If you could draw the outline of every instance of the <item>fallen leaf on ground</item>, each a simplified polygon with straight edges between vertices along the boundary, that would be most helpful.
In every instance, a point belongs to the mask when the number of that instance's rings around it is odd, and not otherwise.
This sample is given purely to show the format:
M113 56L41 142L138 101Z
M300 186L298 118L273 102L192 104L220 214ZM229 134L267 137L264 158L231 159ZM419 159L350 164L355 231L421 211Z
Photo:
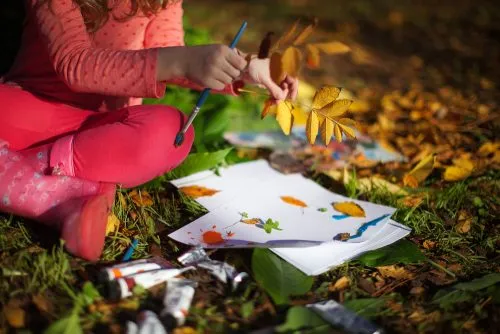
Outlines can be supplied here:
M179 190L180 191L186 195L190 197L195 199L200 197L211 196L219 192L219 190L210 189L202 186L198 186L194 185L192 186L180 187Z
M456 230L460 233L464 234L469 232L470 231L473 217L466 211L462 209L459 213L456 228Z
M14 328L21 328L25 326L25 319L26 313L21 307L21 302L18 300L12 300L3 308L3 312L6 319L10 326Z
M435 159L435 154L430 154L422 159L410 172L405 175L406 178L412 177L411 181L407 180L409 184L404 184L410 186L414 184L415 180L417 181L417 184L419 184L425 180L431 173L434 167Z
M184 327L180 327L176 328L173 330L173 334L194 334L198 333L194 328L185 326Z
M38 309L39 310L43 312L50 312L52 308L52 304L51 303L45 296L41 294L37 294L32 297L32 300L35 305Z
M153 200L151 196L147 191L143 190L137 191L138 190L133 190L128 194L129 196L136 205L140 207L145 207L152 206L153 204Z
M445 181L458 181L466 179L470 176L474 169L474 164L470 159L466 158L461 158L453 161L454 165L447 167L445 171L443 176Z
M108 215L107 223L106 227L106 231L105 235L107 236L114 232L118 229L120 225L120 220L113 214L115 213L110 213L112 214Z
M441 318L441 314L439 311L435 311L430 313L425 313L425 311L423 310L416 310L408 316L408 318L411 322L415 324L427 323L433 323L438 322Z
M350 281L349 277L345 276L344 276L340 278L332 285L332 283L328 288L329 291L331 292L344 290L350 286Z
M412 175L406 174L403 178L403 185L412 188L417 188L419 183L417 179Z
M416 287L414 287L410 290L410 294L415 295L419 295L425 292L425 288L424 288L420 286Z
M296 206L303 207L307 207L307 204L302 201L291 196L281 196L280 198L286 203Z
M399 267L394 265L390 265L386 266L382 266L376 268L380 273L382 276L387 277L393 278L399 280L410 279L414 277L415 276L414 274L403 267Z
M353 202L339 202L337 203L332 203L332 205L335 210L350 216L355 217L367 217L363 208L357 204Z
M423 243L423 247L426 249L432 249L436 246L436 242L428 240L425 240Z
M423 201L426 195L424 194L416 194L418 195L413 195L407 196L399 200L399 203L406 207L412 208L415 207L419 206Z

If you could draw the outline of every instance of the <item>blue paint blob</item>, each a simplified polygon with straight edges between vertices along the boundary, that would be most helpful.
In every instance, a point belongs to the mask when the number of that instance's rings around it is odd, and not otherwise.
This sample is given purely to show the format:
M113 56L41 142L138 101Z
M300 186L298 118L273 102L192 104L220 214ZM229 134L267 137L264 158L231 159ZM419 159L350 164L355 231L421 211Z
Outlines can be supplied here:
M385 214L375 219L364 224L358 229L356 234L351 236L349 239L353 239L361 237L367 229L371 226L375 226L380 222L386 220L384 219L390 216L389 214Z
M351 216L347 215L343 214L345 215L332 215L332 218L335 220L340 220L345 219Z

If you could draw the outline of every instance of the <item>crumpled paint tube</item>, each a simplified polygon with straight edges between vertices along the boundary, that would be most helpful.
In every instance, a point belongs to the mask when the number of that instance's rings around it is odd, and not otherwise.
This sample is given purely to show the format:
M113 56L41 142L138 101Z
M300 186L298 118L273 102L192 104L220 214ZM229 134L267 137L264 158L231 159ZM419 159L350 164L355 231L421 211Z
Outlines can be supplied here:
M186 279L172 279L167 282L166 293L164 299L164 308L160 314L161 321L168 330L184 324L195 293L195 289L198 284L194 281Z
M138 317L138 324L135 323L128 320L127 325L126 334L168 334L165 328L155 313L149 310L145 310L140 313Z
M186 268L174 269L162 269L144 272L124 277L108 282L108 297L112 300L117 300L131 296L133 293L134 286L140 285L146 289L171 279L189 270L195 269L195 267L191 266Z
M238 288L241 283L250 276L244 272L239 273L235 268L228 263L210 259L209 257L201 246L197 246L183 254L177 260L184 265L195 265L200 268L203 268L209 271L217 278L225 284L229 283L234 292Z
M161 269L174 268L174 267L170 262L163 258L159 257L154 257L146 259L141 259L123 263L118 264L110 267L104 268L101 271L98 278L100 282L105 282L109 281L126 276L131 275L142 272Z
M362 317L333 300L326 301L305 305L315 312L326 321L335 326L342 328L350 333L357 334L380 334L384 333L384 330L373 323Z

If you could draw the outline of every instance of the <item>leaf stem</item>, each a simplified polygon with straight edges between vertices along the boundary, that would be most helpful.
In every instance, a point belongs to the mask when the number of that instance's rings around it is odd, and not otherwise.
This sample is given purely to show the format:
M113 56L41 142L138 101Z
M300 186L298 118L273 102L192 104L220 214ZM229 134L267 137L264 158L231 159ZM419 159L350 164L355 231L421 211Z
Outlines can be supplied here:
M449 275L454 278L456 278L456 275L454 273L447 269L435 262L429 259L426 260L433 266L441 270Z

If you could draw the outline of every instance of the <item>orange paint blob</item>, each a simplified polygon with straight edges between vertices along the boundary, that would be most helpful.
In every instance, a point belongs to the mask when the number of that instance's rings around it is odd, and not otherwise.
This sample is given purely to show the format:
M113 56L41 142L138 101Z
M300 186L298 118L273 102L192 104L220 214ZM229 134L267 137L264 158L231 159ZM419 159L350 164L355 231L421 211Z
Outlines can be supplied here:
M207 244L217 244L222 243L225 241L220 233L215 231L207 231L202 234L202 236L203 242Z

